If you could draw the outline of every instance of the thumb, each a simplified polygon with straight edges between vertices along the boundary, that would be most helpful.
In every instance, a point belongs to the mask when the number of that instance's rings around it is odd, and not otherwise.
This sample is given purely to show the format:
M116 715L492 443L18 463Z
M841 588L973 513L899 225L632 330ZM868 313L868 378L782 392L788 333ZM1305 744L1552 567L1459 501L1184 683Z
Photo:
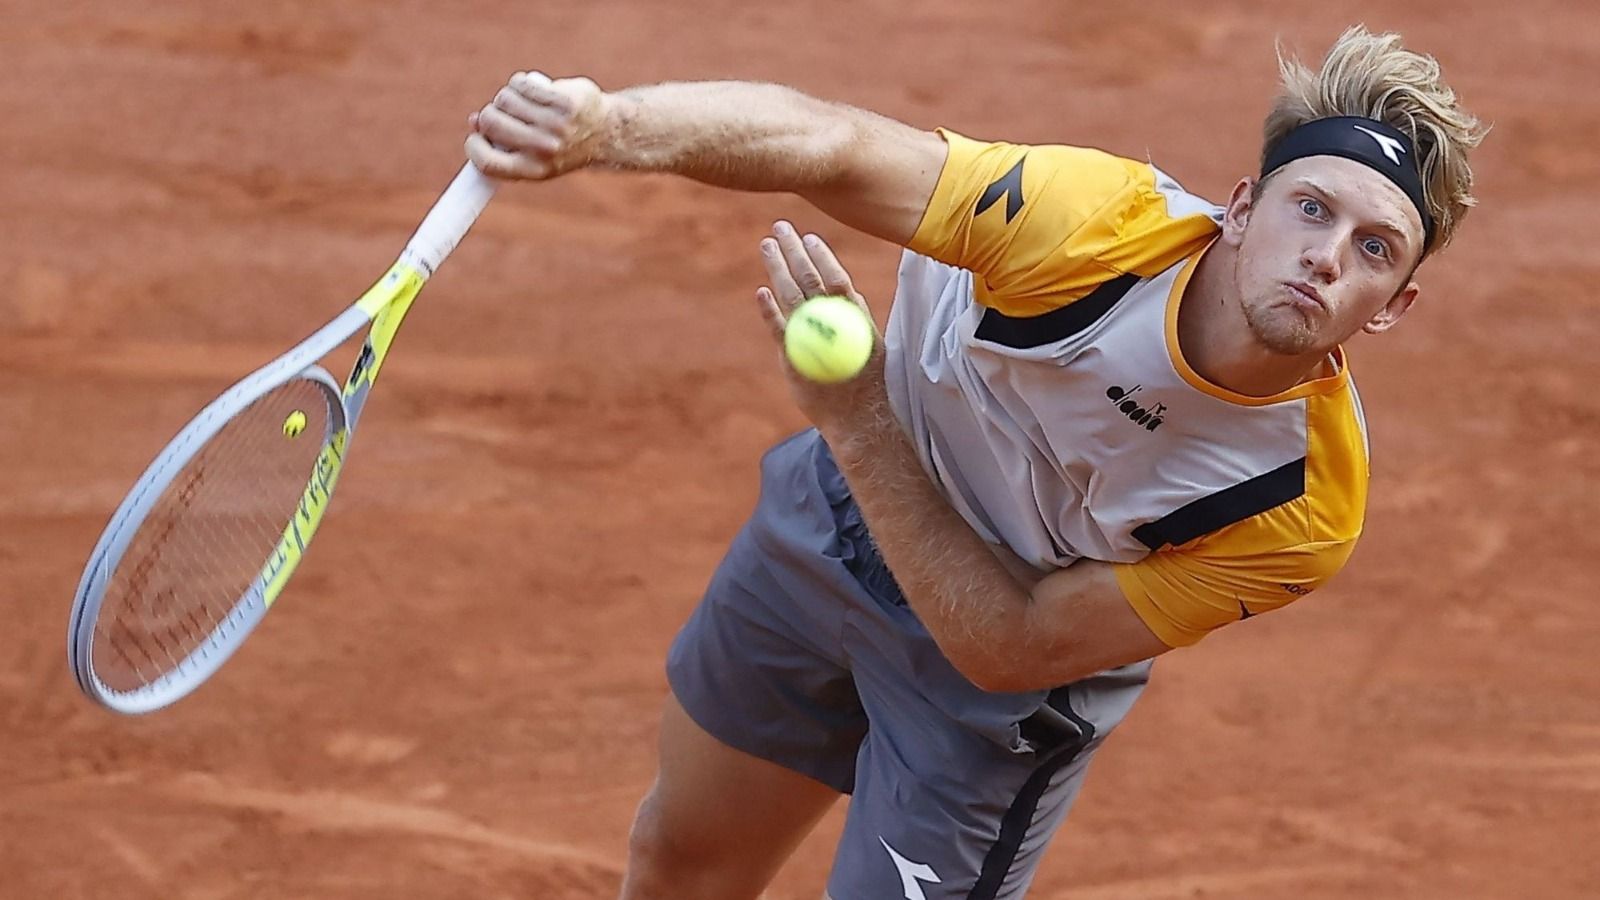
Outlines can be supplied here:
M568 114L579 114L598 102L602 90L592 79L585 77L571 77L552 80L540 73L529 73L524 93L531 99Z

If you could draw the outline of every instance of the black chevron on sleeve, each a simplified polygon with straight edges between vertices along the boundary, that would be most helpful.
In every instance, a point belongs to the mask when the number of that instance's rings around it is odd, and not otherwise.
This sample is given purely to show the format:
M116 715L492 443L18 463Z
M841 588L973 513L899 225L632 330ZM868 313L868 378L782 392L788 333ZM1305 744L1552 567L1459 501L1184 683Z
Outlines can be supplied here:
M1006 199L1005 216L1006 224L1010 224L1023 207L1024 203L1022 185L1023 167L1026 160L1025 155L1003 176L988 186L978 200L973 217L980 215L996 203L1003 195Z

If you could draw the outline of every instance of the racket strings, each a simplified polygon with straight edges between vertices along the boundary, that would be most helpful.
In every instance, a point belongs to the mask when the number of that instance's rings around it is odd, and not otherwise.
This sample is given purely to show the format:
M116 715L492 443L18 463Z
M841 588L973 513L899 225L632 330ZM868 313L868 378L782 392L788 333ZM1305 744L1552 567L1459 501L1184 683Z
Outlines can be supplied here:
M221 629L254 582L282 536L314 472L336 398L322 384L299 377L261 397L237 414L191 458L155 503L127 547L106 588L94 639L93 664L97 675L110 690L126 692L147 685L179 666ZM303 430L291 437L284 424L296 412L304 414Z

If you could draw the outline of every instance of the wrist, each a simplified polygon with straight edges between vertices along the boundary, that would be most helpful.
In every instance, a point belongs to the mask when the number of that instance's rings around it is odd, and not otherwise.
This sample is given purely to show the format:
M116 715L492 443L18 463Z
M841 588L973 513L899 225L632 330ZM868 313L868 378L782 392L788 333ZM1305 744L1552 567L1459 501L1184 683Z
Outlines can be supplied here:
M851 466L880 457L900 444L909 449L908 439L895 418L885 395L880 401L851 406L847 416L817 424L819 429L837 459L844 465Z
M580 165L624 169L636 167L622 153L629 124L638 116L638 101L623 92L602 91L599 96L593 121L579 149Z

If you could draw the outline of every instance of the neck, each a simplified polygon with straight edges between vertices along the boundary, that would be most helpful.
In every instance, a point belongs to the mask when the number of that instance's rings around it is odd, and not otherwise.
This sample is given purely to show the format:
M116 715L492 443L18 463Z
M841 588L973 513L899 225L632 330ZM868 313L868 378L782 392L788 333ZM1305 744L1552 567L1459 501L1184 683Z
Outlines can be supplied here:
M1232 277L1237 249L1218 240L1204 253L1180 300L1177 327L1178 347L1191 368L1209 383L1248 397L1270 397L1327 373L1327 354L1319 351L1297 357L1275 353L1259 342L1246 319Z

